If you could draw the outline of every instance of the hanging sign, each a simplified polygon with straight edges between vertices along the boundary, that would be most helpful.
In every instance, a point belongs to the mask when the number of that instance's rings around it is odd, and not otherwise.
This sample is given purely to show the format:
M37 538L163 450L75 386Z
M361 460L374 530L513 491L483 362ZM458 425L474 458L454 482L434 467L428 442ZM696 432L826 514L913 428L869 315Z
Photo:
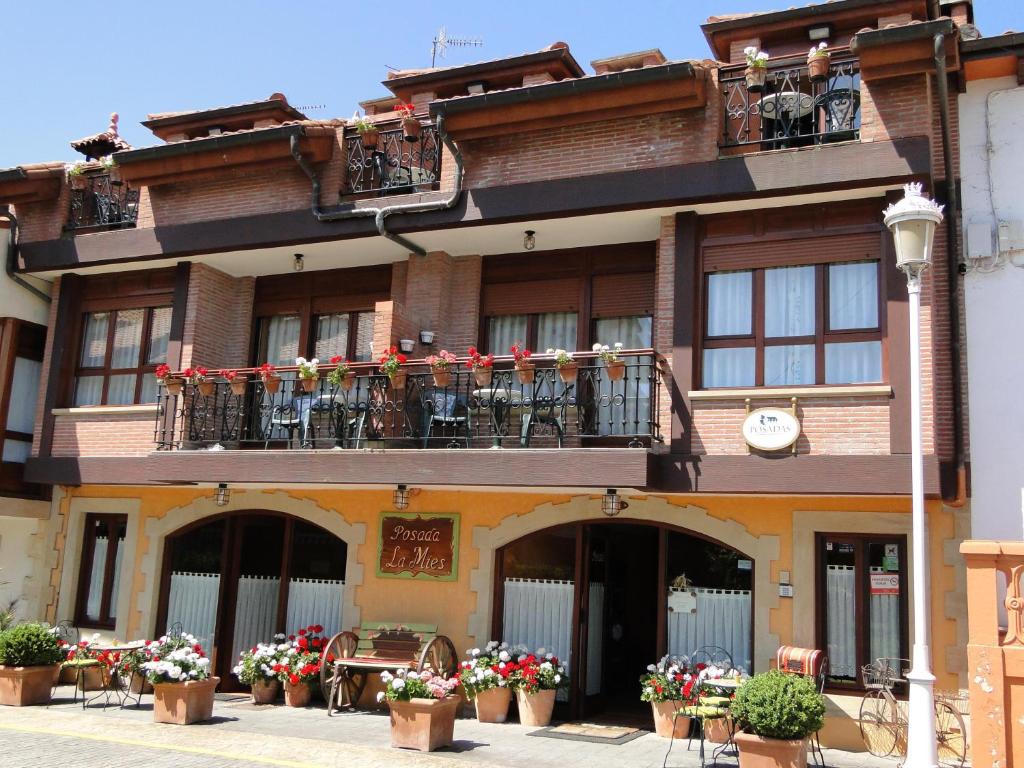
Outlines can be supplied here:
M742 434L749 447L764 451L776 451L788 448L795 443L801 433L801 423L791 410L770 407L753 410L745 418L742 425Z
M899 595L899 578L898 574L880 573L870 573L870 595Z
M380 520L380 540L377 576L391 578L424 578L440 580L453 580L457 578L459 519L458 514L431 514L384 512Z

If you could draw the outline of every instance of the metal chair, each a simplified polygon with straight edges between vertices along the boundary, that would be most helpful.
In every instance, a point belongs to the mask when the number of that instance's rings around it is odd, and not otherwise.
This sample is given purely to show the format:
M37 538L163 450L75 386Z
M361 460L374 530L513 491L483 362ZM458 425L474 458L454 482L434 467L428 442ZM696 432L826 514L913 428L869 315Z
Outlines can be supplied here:
M693 652L690 657L691 663L694 667L699 664L703 664L707 666L715 666L726 671L734 668L732 656L727 650L719 646L702 646Z
M470 448L469 412L466 398L458 393L434 387L422 389L421 401L422 405L421 428L423 449L427 447L435 429L452 430L452 437L446 447L457 447L459 443L459 431L462 430L463 440L466 448Z
M566 384L561 394L541 394L540 390L544 385L538 381L534 386L534 395L528 402L524 393L523 406L529 405L529 409L523 415L520 427L520 444L524 449L529 447L537 425L546 425L552 427L556 433L557 447L562 449L566 427L566 415L568 408L576 402L576 384Z

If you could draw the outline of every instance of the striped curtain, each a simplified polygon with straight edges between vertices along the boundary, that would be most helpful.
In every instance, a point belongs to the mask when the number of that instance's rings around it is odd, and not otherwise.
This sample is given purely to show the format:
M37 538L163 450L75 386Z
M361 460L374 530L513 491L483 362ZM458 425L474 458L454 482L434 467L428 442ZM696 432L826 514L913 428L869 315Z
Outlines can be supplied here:
M280 583L280 577L244 576L239 577L236 601L232 656L232 660L236 660L242 650L250 648L258 643L270 640L275 631Z
M289 582L286 631L293 634L297 629L316 624L323 625L323 637L328 638L342 630L342 609L344 594L344 580L303 579L293 578Z
M184 632L194 635L204 648L212 649L217 620L217 613L220 584L220 574L213 573L172 572L169 594L166 632L170 630L175 624L179 624Z
M752 616L751 591L705 588L694 588L690 590L669 590L673 593L687 591L696 593L696 613L674 611L668 612L668 652L673 655L690 655L696 650L704 646L718 646L730 653L734 666L750 672L752 668L751 628Z

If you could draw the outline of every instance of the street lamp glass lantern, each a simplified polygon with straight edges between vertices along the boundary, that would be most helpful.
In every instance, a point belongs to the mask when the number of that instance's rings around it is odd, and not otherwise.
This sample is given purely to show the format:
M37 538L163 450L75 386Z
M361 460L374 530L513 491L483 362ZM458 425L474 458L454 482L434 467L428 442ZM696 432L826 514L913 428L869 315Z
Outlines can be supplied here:
M931 261L934 235L937 224L943 220L942 206L923 196L921 184L916 183L906 185L904 198L888 207L884 213L885 225L892 231L898 268L911 275L918 275Z

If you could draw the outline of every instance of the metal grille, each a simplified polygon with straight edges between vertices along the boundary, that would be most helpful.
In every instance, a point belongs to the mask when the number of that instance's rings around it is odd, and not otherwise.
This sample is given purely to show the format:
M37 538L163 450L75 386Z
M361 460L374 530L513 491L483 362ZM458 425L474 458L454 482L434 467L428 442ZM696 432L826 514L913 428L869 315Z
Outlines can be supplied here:
M85 177L85 189L71 189L70 208L66 229L134 227L137 219L139 199L139 190L132 189L123 181L113 180L109 174L98 174Z
M418 138L414 141L405 140L403 129L380 131L376 148L364 147L362 136L354 132L344 138L347 165L347 175L342 195L360 195L376 193L381 196L403 194L437 190L441 167L441 145L435 124L423 124Z

